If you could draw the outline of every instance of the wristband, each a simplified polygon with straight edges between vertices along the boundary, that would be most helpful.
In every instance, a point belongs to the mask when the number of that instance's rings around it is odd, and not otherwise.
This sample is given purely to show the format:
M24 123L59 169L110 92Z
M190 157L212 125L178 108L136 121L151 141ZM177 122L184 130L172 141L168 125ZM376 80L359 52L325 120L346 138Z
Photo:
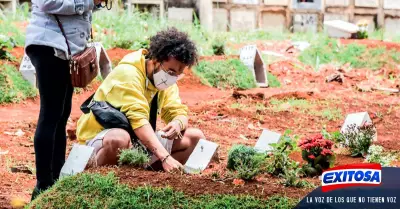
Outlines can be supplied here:
M161 160L161 161L163 164L170 155L169 153L165 158Z

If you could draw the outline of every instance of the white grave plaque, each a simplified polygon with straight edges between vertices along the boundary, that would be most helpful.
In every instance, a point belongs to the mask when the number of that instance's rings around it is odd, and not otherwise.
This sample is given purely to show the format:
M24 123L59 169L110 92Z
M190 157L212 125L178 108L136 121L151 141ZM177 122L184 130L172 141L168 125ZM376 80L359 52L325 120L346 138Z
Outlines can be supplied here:
M254 148L258 151L260 152L264 152L271 151L273 148L269 144L278 143L281 137L281 134L279 133L273 132L266 129L264 129L256 144Z
M342 124L341 133L345 133L348 126L354 124L358 127L362 126L363 124L372 125L373 123L368 113L366 112L358 112L360 113L356 113L348 114L343 125ZM373 140L376 141L377 141L377 135L376 133Z
M89 161L92 157L95 157L94 148L95 147L85 146L87 145L74 144L72 149L64 165L61 170L60 177L74 175L78 173L80 173L84 171Z
M24 53L20 67L20 69L19 69L24 79L31 83L33 86L37 87L36 71L34 66L32 64L29 57L25 54Z
M248 68L252 73L259 87L266 87L268 86L268 82L265 69L264 68L264 63L261 57L261 55L256 45L248 45L243 47L240 51L240 59Z
M206 139L200 139L194 150L187 161L184 166L184 171L187 173L198 173L202 171L207 167L215 153L219 145L213 142L205 140Z

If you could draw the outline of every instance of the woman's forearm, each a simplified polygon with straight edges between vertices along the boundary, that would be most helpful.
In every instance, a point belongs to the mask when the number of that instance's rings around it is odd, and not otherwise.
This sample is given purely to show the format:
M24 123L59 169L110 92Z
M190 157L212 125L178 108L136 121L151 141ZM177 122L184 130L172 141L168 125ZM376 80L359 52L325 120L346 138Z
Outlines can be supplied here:
M152 128L150 124L147 124L143 126L134 130L134 131L136 135L144 146L146 146L152 153L156 155L157 158L162 159L166 157L169 153L168 152L160 142L157 137Z

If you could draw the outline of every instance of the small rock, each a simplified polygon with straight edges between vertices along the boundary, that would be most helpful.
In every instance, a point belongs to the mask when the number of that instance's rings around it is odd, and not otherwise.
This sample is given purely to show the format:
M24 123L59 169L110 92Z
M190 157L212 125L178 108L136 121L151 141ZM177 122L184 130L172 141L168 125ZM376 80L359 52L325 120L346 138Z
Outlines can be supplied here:
M12 167L11 168L11 172L16 173L20 173L33 174L31 170L28 167L24 166L14 166Z
M363 92L368 92L372 91L372 87L371 85L363 84L356 84L356 87L358 91Z
M4 155L8 154L9 151L7 150L5 151L0 151L0 155Z
M26 147L31 147L35 145L32 143L20 143L21 146Z
M332 82L340 82L338 83L342 84L344 80L344 78L343 74L339 73L337 74L333 74L329 76L326 77L326 81L327 83Z

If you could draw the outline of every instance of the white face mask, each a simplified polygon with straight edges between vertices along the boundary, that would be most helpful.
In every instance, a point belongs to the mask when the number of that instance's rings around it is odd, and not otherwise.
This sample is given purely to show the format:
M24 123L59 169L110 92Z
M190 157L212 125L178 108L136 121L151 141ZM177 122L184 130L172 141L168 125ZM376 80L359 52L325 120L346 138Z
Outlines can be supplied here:
M172 76L165 72L164 70L160 69L160 71L154 74L153 75L154 83L156 88L160 90L164 90L168 88L170 86L176 83L176 82L178 78L177 76Z

